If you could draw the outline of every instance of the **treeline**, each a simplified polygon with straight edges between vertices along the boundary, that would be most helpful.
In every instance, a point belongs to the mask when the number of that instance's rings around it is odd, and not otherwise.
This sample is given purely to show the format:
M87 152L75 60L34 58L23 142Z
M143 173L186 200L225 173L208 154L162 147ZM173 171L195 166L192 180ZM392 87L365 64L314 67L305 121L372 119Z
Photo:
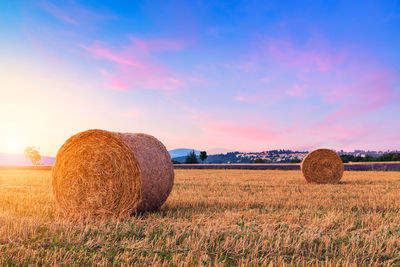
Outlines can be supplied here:
M400 161L400 153L396 153L393 152L389 153L385 153L378 157L374 157L367 155L364 157L358 156L354 156L350 154L340 155L342 156L340 156L343 162L343 163L354 162L379 162L396 161Z
M219 163L253 163L253 160L246 158L237 158L236 155L240 153L238 152L230 152L226 154L221 154L209 155L204 159L204 163L212 164ZM188 155L183 157L178 157L173 159L173 163L175 164L184 163L189 163L193 164L200 162L201 160L200 155L197 156L197 162L196 161L194 156L192 152Z

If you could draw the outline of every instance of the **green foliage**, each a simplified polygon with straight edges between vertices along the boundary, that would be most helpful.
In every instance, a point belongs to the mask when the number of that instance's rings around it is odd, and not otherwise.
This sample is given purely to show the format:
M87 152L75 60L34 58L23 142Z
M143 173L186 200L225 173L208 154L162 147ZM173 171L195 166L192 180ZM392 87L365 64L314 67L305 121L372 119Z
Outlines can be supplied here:
M208 156L206 151L201 151L200 154L200 158L202 162L203 164L204 162Z
M24 152L25 158L29 158L31 161L33 165L38 165L38 163L41 159L41 156L38 150L34 147L27 147Z
M292 163L301 163L302 160L296 157L296 158L293 159L289 162Z
M343 155L340 156L342 160L343 163L354 162L377 162L396 161L400 161L400 153L396 153L392 152L390 153L386 153L378 157L374 157L367 155L365 157L357 156L356 157L352 155L347 154Z
M260 158L256 158L254 161L254 163L264 163L264 160Z
M378 161L400 161L400 153L387 153L385 154L384 154L379 157L378 156Z
M172 160L172 164L181 164L181 162L174 160Z
M340 157L343 163L348 163L350 160L350 158L354 158L354 156L350 155L341 155Z
M194 150L187 155L184 163L187 164L197 164L199 163L196 155Z

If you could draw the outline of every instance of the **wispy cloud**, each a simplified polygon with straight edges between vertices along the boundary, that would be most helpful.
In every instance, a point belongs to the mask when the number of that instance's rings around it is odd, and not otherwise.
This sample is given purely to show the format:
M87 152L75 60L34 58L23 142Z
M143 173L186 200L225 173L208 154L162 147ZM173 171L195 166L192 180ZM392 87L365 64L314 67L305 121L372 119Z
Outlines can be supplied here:
M130 108L122 112L121 115L128 118L137 118L141 116L143 112L137 108L133 107L131 108Z
M121 65L125 65L133 67L142 68L144 68L144 66L140 61L140 60L136 58L132 55L128 55L128 53L121 53L114 51L112 51L105 47L105 44L103 44L99 42L95 42L92 46L80 45L79 46L87 51L92 54L95 58L104 59Z
M239 92L234 98L234 100L238 102L249 103L255 102L259 100L260 98L260 96L256 95L251 95L247 92Z
M159 62L154 54L157 51L167 51L184 49L183 43L172 40L147 40L130 37L130 42L127 46L120 48L111 48L100 42L96 41L91 45L78 45L95 58L104 60L114 64L112 71L102 71L103 76L108 80L107 85L110 89L125 90L135 87L140 87L157 90L170 91L182 87L184 83L180 75L170 70L163 64Z
M316 43L312 42L303 47L297 47L290 41L282 39L270 38L264 43L266 47L268 56L273 58L282 65L289 67L301 67L306 72L310 71L325 72L329 71L339 64L344 61L346 54L342 52L340 53L326 50L326 45L317 45Z
M142 51L140 52L164 51L175 51L183 49L185 46L183 42L178 40L157 39L149 40L148 41L131 36L130 35L130 39L132 43L132 48L137 49Z
M122 78L117 75L108 73L106 70L102 69L101 68L100 73L106 78L108 82L106 85L107 88L113 89L119 91L127 91L128 89L128 87Z
M59 8L58 6L48 1L43 1L42 4L43 9L53 16L54 17L64 22L69 24L76 25L78 24L78 21L75 19L64 9Z
M397 97L396 91L394 86L395 82L398 78L391 72L377 65L371 65L364 61L360 63L360 67L350 72L345 76L349 75L353 81L334 83L334 88L330 90L321 89L321 94L324 98L324 101L328 104L336 106L334 110L316 124L316 127L320 127L343 121L348 121L359 117L382 108L395 102Z
M286 91L287 94L292 96L301 97L303 96L306 89L307 89L307 85L306 84L302 84L300 85L296 83L292 86L292 88Z
M237 137L247 139L259 140L268 142L269 141L275 140L278 134L276 131L272 130L272 128L267 126L263 127L258 126L258 127L247 124L229 121L217 121L215 122L208 122L202 125L204 130L209 131L213 133L217 132L232 137Z
M190 120L196 124L201 130L211 136L222 135L230 139L251 140L265 141L268 142L274 140L279 137L279 133L273 125L271 121L264 120L260 121L256 119L245 119L237 117L232 120L220 118L222 116L215 112L206 112L178 101L174 101L176 105L183 109Z
M65 23L76 26L79 25L87 24L91 22L97 22L106 19L115 18L116 16L112 14L108 11L99 12L88 7L84 5L78 3L74 1L55 1L41 0L40 5L44 11L45 11L53 17L58 20Z

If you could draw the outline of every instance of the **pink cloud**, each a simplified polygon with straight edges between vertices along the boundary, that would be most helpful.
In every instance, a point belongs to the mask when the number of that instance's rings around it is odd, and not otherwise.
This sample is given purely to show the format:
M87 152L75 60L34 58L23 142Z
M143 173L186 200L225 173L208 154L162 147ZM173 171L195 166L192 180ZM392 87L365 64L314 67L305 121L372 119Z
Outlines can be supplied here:
M106 86L112 89L118 90L121 91L127 91L128 89L128 87L123 80L118 77L114 77L110 78L110 83Z
M271 130L263 129L265 128L251 126L243 124L226 121L224 122L220 122L206 123L204 126L205 130L213 132L217 132L231 136L236 136L241 138L261 140L268 140L277 138L277 133Z
M278 100L282 99L285 95L281 93L286 89L273 86L271 86L266 89L249 90L243 91L239 91L233 98L234 101L244 103L251 103L258 104L262 103L265 106L270 106L277 102Z
M371 126L356 124L344 123L340 123L342 124L337 124L325 125L318 127L312 127L309 129L307 129L307 134L327 143L334 143L343 145L344 144L349 144L355 141L358 141L369 132L372 128Z
M286 92L288 95L300 97L303 96L304 93L307 88L307 85L304 84L300 85L296 83L296 84L293 85L292 89L291 89Z
M97 22L104 19L114 18L115 16L104 12L100 13L94 11L88 8L83 5L79 4L74 1L55 1L55 4L49 1L43 0L41 3L41 7L48 13L55 18L59 20L68 24L75 25L79 25L86 24L90 22L97 21Z
M95 57L98 58L102 58L113 62L118 64L132 66L132 67L143 68L143 65L136 59L132 57L128 58L123 56L123 55L116 52L113 52L104 47L98 42L92 46L78 45L90 53Z
M317 47L314 43L310 43L308 47L300 48L295 47L293 43L289 41L277 39L269 39L266 43L267 52L268 56L273 57L279 63L289 67L300 67L303 71L307 72L312 71L322 72L326 72L333 69L336 65L342 63L345 57L343 53L333 53Z
M322 96L327 108L333 107L330 113L321 117L318 121L310 126L306 134L308 134L326 142L333 142L340 146L355 144L360 144L360 140L371 137L375 131L379 128L373 120L368 124L359 119L365 118L371 113L392 104L397 98L393 83L398 77L378 64L371 61L365 61L358 65L357 61L350 62L353 66L343 73L344 77L339 76L339 81L332 81L331 87L326 88L322 86L318 89L321 96Z
M239 102L248 103L254 102L258 100L259 100L260 97L256 95L250 95L246 92L239 92L234 98L234 100Z
M152 55L154 51L158 51L163 49L170 50L180 49L184 46L178 42L167 40L152 40L148 41L131 37L131 43L127 46L120 49L112 49L99 42L95 42L92 46L82 45L78 45L91 54L94 58L105 60L114 64L114 71L102 75L108 79L107 86L113 89L124 90L134 87L140 87L157 90L169 91L178 89L184 85L181 77L176 73L171 71L165 66L157 61L157 59Z
M143 114L142 113L139 109L135 108L130 108L126 110L121 113L121 115L129 118L136 118L141 117L139 116Z
M43 1L45 2L42 2L42 7L50 14L54 17L60 20L69 24L76 25L79 23L69 15L66 11L47 1Z
M110 74L107 70L103 69L101 69L100 72L104 77L106 77L108 84L107 82L106 87L114 90L121 91L127 91L128 89L128 87L125 82L124 79L119 76L114 74Z
M256 65L255 62L249 61L241 61L237 62L229 62L221 63L220 66L229 69L239 70L243 72L249 72L253 70ZM208 66L207 66L208 68L210 67Z
M262 77L260 80L260 82L265 83L267 83L271 81L272 80L271 77L265 76L267 77Z
M335 105L338 107L316 124L317 126L334 123L344 119L346 121L350 119L355 118L382 108L394 102L397 97L392 83L398 78L390 72L376 65L370 65L363 61L364 66L357 71L353 71L348 73L354 80L354 82L338 83L336 84L335 89L328 91L323 88L321 94L322 94L326 103Z
M94 57L99 58L107 59L108 60L118 64L132 66L132 67L143 68L143 65L133 58L129 58L123 57L124 56L114 52L112 52L106 48L101 46L98 42L92 46L78 45L93 55Z
M221 135L221 134L227 138L231 139L236 137L241 139L270 141L279 137L279 132L274 130L272 123L264 120L261 122L254 119L241 119L237 117L233 120L218 119L218 112L205 112L181 102L177 101L174 101L175 104L183 109L187 114L192 122L193 122L205 133L210 136Z
M184 48L184 43L180 41L176 40L155 39L153 40L145 41L141 39L133 37L130 37L130 39L134 48L149 52L154 51L173 51L180 50Z

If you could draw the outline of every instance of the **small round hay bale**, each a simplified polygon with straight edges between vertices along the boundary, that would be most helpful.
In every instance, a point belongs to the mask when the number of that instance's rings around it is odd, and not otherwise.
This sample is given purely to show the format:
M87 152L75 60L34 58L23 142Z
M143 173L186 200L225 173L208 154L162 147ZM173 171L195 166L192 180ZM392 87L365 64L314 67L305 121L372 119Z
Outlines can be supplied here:
M325 184L330 183L334 184L339 182L343 175L344 167L341 159L337 153L331 150L327 149L318 149L308 154L302 161L301 168L303 175L308 182L313 183Z
M118 133L101 130L88 130L77 134L68 139L59 150L56 157L56 161L52 169L52 183L54 196L61 211L68 216L77 217L83 217L126 218L137 212L149 211L157 209L165 202L173 186L174 176L173 167L170 156L164 145L153 136L142 134Z

